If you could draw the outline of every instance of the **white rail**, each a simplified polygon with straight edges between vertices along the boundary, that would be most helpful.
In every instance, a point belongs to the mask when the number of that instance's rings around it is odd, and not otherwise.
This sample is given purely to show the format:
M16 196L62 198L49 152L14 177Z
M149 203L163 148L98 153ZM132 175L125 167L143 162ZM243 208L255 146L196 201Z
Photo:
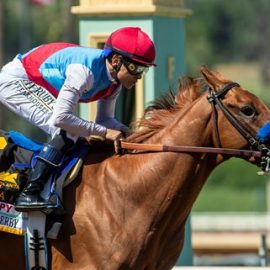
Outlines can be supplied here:
M270 231L270 214L250 213L192 213L191 218L191 225L193 231Z

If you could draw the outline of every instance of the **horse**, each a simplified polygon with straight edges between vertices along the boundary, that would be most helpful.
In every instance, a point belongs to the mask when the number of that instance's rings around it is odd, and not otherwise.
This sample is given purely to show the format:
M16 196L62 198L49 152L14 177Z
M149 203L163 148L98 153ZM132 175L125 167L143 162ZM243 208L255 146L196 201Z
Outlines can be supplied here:
M253 164L257 163L260 157L252 155L254 148L254 140L257 130L270 120L270 110L260 99L237 84L225 78L221 74L206 67L201 67L202 76L198 78L183 77L180 82L178 91L175 96L171 94L158 100L145 110L145 114L138 122L133 134L126 139L127 143L139 145L165 145L186 147L187 151L178 152L174 151L138 150L139 149L127 150L120 154L115 153L110 143L94 143L78 178L64 189L63 194L65 213L63 226L58 239L48 241L52 270L126 270L162 270L171 269L175 264L183 248L185 223L195 201L210 173L219 165L237 152L208 152L207 149L227 149L248 151L252 154L238 156ZM23 241L20 237L0 232L1 241L0 250L0 268L5 270L24 269ZM220 101L235 120L231 121L221 107L215 105ZM210 89L211 96L205 89ZM189 148L194 150L189 152Z

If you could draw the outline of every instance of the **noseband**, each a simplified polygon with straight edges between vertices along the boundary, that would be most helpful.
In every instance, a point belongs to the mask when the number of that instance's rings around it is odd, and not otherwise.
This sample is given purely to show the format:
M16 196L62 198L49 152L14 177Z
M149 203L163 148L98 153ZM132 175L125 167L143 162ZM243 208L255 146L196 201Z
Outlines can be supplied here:
M258 138L253 135L226 107L223 103L222 100L225 96L232 88L241 86L238 83L232 82L225 85L220 91L215 91L209 87L207 99L211 105L213 113L213 122L214 130L217 141L218 146L217 148L209 147L180 146L173 146L158 144L128 143L128 142L120 141L116 148L122 150L122 149L131 150L135 150L151 152L178 152L187 153L191 152L196 153L213 153L233 156L252 157L252 156L256 158L259 166L261 167L263 171L268 172L270 171L270 149L260 142ZM234 128L245 138L249 145L251 150L243 150L223 148L222 147L218 129L217 118L218 114L217 113L216 105L217 105Z

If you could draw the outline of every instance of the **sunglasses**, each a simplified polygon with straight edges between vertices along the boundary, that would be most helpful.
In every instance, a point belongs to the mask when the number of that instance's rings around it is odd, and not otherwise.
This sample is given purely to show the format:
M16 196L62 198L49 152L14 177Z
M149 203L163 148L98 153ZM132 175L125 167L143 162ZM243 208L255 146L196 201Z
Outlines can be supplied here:
M142 75L146 73L149 69L149 67L148 66L144 66L136 64L133 62L131 62L127 60L122 57L122 61L124 65L127 69L130 74L133 75Z

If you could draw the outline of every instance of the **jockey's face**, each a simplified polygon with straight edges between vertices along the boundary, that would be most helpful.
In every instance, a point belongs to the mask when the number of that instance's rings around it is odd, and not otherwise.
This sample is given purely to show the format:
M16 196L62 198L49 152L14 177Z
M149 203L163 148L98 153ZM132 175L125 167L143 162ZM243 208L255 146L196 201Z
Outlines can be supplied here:
M117 67L119 67L119 69L115 75L116 75L118 80L125 88L130 89L135 85L138 79L141 79L143 72L139 73L135 72L134 73L133 75L130 69L129 71L130 65L127 65L127 62L123 63L123 59L120 56L114 55L112 59L112 66Z
M125 88L130 89L136 84L138 79L141 79L142 75L143 74L132 75L125 66L125 65L122 64L120 69L117 75L117 77L119 81Z

